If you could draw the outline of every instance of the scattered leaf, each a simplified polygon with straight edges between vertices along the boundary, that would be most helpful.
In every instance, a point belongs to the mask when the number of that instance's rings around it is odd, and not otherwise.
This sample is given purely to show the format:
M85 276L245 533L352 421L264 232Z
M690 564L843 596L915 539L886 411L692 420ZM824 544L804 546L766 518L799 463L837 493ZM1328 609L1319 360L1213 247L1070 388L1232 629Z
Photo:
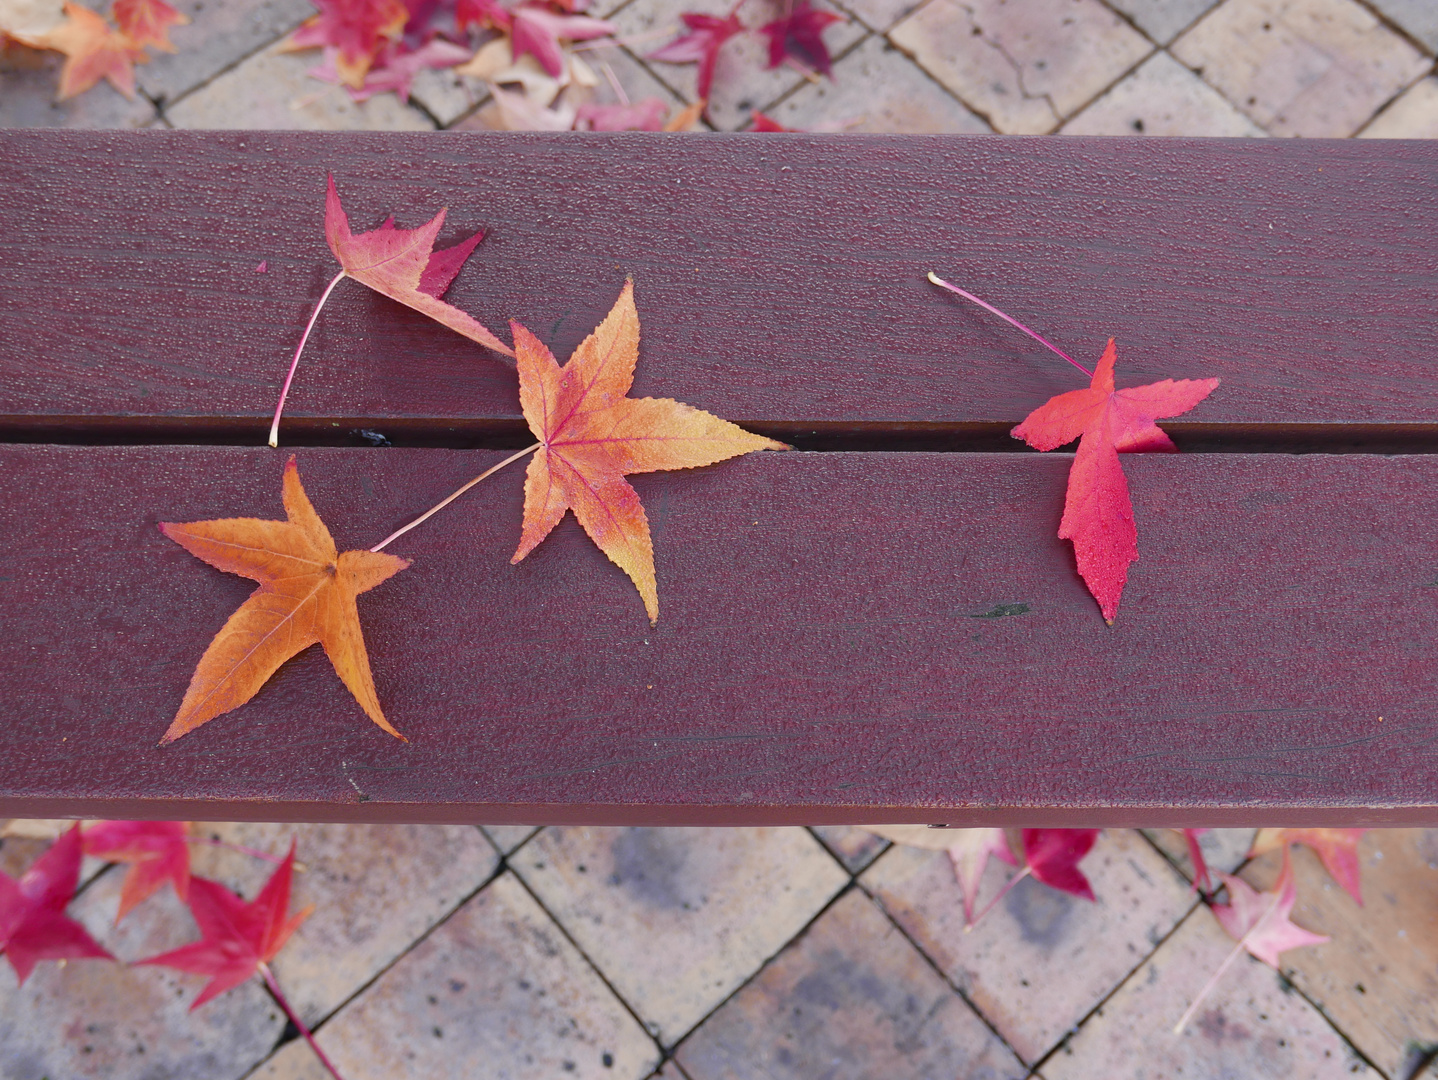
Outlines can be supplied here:
M1368 830L1364 828L1314 828L1272 829L1267 828L1258 830L1249 854L1254 857L1296 842L1310 847L1318 856L1330 875L1362 906L1360 867L1357 848L1362 837Z
M422 70L451 68L471 59L470 50L440 38L435 38L417 48L410 48L398 42L382 46L359 88L347 87L350 97L357 102L363 102L379 93L392 92L403 102L408 102L414 79ZM309 71L309 76L332 83L345 82L335 63L337 53L327 49L324 62Z
M685 132L699 129L699 122L707 106L707 100L702 99L688 106L665 123L663 128L664 132Z
M1177 448L1153 420L1185 413L1209 395L1219 384L1219 379L1166 381L1115 391L1114 370L1116 351L1111 338L1087 389L1058 395L1033 411L1011 434L1043 452L1081 439L1069 476L1064 512L1057 535L1073 540L1078 570L1110 625L1114 620L1130 564L1138 557L1136 528L1127 484L1117 454L1132 452L1176 452Z
M558 40L588 40L613 34L616 28L612 23L585 16L556 14L537 4L521 4L514 12L510 30L513 55L517 59L527 54L533 54L546 72L552 76L559 76L565 67L565 59Z
M213 567L258 581L261 585L232 615L202 656L179 710L161 742L170 743L208 721L249 701L284 662L314 643L321 643L340 677L375 725L402 739L381 712L365 648L355 598L407 567L409 562L383 553L352 550L339 555L329 532L313 508L300 483L294 456L284 470L283 497L287 522L242 518L159 525L165 535Z
M460 32L472 27L508 32L512 23L512 14L497 0L457 0L455 11L456 24Z
M65 22L41 35L22 40L27 44L64 53L67 59L61 71L58 100L64 101L91 88L103 78L128 98L134 99L135 85L133 64L148 60L147 55L124 34L114 29L100 15L73 1L65 5Z
M17 882L0 872L0 945L22 985L38 961L47 959L96 958L113 959L80 924L64 914L78 883L82 852L80 830L78 823L62 834L57 841L38 858Z
M169 29L173 26L183 26L189 24L190 19L162 0L115 0L112 12L121 33L127 36L136 47L150 46L159 50L172 53L177 51L169 39Z
M64 23L64 0L0 0L0 45L7 36L18 42L38 48L44 48L36 41Z
M659 97L650 97L632 104L609 104L605 105L588 103L580 105L577 111L576 126L578 130L606 131L660 131L669 106Z
M1009 846L1004 830L999 828L964 829L921 825L865 825L865 830L897 844L929 850L947 851L963 896L966 925L972 926L979 887L988 859L992 855L1011 865L1018 864Z
M1290 861L1285 851L1283 870L1272 891L1257 892L1240 878L1226 874L1217 875L1228 888L1230 904L1213 906L1213 913L1227 933L1253 956L1276 969L1280 969L1279 955L1288 949L1326 943L1330 938L1305 930L1288 920L1296 899L1296 887Z
M139 903L153 894L169 879L181 901L187 900L190 877L190 858L187 822L161 821L102 821L82 833L84 852L111 862L128 864L129 868L122 884L117 923Z
M743 31L744 27L737 17L738 4L724 19L702 13L688 12L681 13L680 17L690 32L676 39L660 49L649 54L647 58L668 63L698 63L697 84L697 96L701 99L701 106L710 97L716 63L720 49L732 37Z
M296 51L318 47L329 47L335 49L334 66L344 84L357 90L362 88L368 71L384 46L400 37L410 17L407 7L399 0L312 0L319 12L291 34L283 44L282 51Z
M501 130L520 131L571 131L577 118L577 110L562 100L558 100L550 107L523 93L510 91L491 83L490 91Z
M192 878L188 904L202 935L203 940L135 963L142 965L165 966L186 972L210 976L210 980L191 1006L192 1010L252 977L277 954L294 931L313 911L313 905L287 918L295 849L293 841L289 853L253 902L247 902L218 883L202 878Z
M830 53L822 38L822 31L832 24L845 21L841 16L811 8L809 0L798 0L787 15L760 27L759 31L769 38L768 68L774 69L787 59L791 59L832 78Z
M798 130L784 126L763 113L756 110L751 115L751 121L750 132L765 133L792 133Z
M570 508L596 545L635 582L652 623L658 621L657 591L649 526L638 497L625 475L706 465L755 450L787 448L783 444L748 432L713 415L669 399L628 399L638 355L639 325L631 280L599 327L581 343L562 369L548 348L519 323L513 321L522 411L540 445L527 470L522 538L512 561L518 563L543 540Z
M1021 832L1025 865L1034 878L1056 889L1093 901L1095 897L1089 882L1078 868L1078 864L1091 850L1099 835L1099 829L1025 829Z

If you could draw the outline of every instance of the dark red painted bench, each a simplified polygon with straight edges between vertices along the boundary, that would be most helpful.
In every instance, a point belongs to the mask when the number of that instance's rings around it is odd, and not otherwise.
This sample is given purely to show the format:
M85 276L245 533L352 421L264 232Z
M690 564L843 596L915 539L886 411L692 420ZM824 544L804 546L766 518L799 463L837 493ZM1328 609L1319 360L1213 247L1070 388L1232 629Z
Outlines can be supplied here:
M1438 823L1438 276L1438 144L799 136L95 134L10 131L0 135L0 508L0 814L225 818L706 824L901 821L1026 824ZM368 723L316 648L289 663L249 706L159 748L200 652L250 586L204 566L159 534L156 521L279 515L280 466L296 444L306 488L343 547L367 547L527 438L511 371L459 336L349 282L322 316L291 396L281 452L261 447L286 360L334 264L321 231L324 173L334 171L357 227L393 211L409 227L450 206L444 241L481 226L489 233L447 297L496 329L515 316L566 356L634 275L643 334L635 395L673 396L802 448L635 480L654 526L663 618L650 630L633 587L569 521L517 568L522 476L508 470L393 548L415 566L360 601L378 688L403 744ZM1069 456L1021 452L1006 430L1051 394L1082 385L1072 369L999 322L925 283L931 268L1004 306L1083 359L1118 338L1120 384L1220 375L1219 391L1169 430L1186 453L1126 457L1141 545L1116 626L1105 626L1056 534Z

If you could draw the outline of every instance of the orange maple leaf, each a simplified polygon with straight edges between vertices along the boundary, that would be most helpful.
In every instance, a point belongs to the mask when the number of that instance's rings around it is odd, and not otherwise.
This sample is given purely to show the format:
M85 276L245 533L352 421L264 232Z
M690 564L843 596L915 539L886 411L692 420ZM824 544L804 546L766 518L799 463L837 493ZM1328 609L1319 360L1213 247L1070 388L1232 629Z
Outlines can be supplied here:
M58 99L62 101L90 89L103 77L128 98L134 99L135 87L133 63L146 61L149 57L127 35L111 27L101 16L77 3L71 2L65 4L65 21L45 34L25 39L27 45L62 52L67 58L61 72Z
M1249 853L1250 858L1283 847L1287 859L1287 845L1294 843L1304 844L1315 852L1331 876L1362 906L1360 871L1357 847L1362 837L1368 830L1364 828L1266 828L1258 830Z
M223 519L182 524L160 523L165 535L216 568L254 579L261 585L232 615L202 656L177 714L161 742L171 742L209 720L248 702L283 663L314 643L321 643L340 677L367 714L381 729L403 739L384 717L376 693L361 630L355 598L411 564L392 555L363 551L338 552L329 532L310 503L300 483L294 456L285 467L282 496L288 520L283 522L247 518Z
M190 21L188 17L177 11L163 0L114 0L112 13L121 32L128 37L134 46L140 47L148 45L160 50L173 53L177 50L168 38L169 27L187 25Z
M652 544L646 514L626 475L707 465L756 450L788 448L782 443L750 433L709 413L670 399L628 399L638 355L639 323L630 280L602 324L580 344L563 368L544 344L520 324L512 321L523 414L541 444L527 470L522 537L512 562L518 563L544 539L570 508L595 544L634 581L652 623L657 622L658 606Z

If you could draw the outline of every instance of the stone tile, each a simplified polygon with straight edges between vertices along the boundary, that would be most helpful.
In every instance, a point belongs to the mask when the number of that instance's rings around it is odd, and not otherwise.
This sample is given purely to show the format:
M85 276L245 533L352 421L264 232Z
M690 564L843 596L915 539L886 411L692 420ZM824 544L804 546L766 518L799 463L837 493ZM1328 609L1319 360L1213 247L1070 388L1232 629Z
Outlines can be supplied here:
M1176 58L1200 74L1257 123L1275 135L1314 137L1346 137L1356 132L1381 105L1425 73L1432 63L1354 0L1228 0L1175 42L1171 50Z
M1391 104L1363 129L1359 138L1438 138L1438 78L1430 77L1417 83Z
M347 1080L394 1080L400 1076L438 1080L530 1080L535 1077L572 1077L576 1080L636 1080L649 1076L661 1058L657 1047L513 875L504 875L486 888L319 1030L316 1038ZM253 1074L256 1080L323 1080L305 1046L291 1043Z
M659 1070L652 1074L650 1080L691 1080L675 1060L669 1058Z
M1060 133L1078 135L1129 135L1219 137L1263 136L1267 134L1213 89L1163 51L1159 52L1066 123Z
M508 855L540 830L538 826L504 825L499 826L487 825L480 827L502 854Z
M308 1024L317 1023L386 967L486 881L498 865L498 856L474 826L287 825L235 823L197 825L201 835L218 835L225 841L284 855L292 836L298 838L297 859L306 870L293 876L292 907L317 906L271 965L293 1006ZM192 858L193 872L219 881L246 896L254 896L273 868L259 858L222 848L197 845Z
M24 985L18 987L11 966L0 962L0 1076L17 1080L86 1080L157 1080L161 1078L223 1080L242 1077L268 1053L284 1030L285 1018L256 978L190 1012L190 1007L207 979L157 967L126 967L98 959L40 963ZM137 960L196 941L200 936L187 910L167 887L138 907L115 927L122 874L114 869L100 876L68 909L100 943L125 961Z
M767 38L757 33L744 33L731 38L722 48L716 66L709 107L709 119L719 130L737 130L746 126L753 111L763 111L806 81L804 75L787 65L767 70ZM620 39L643 38L633 49L642 56L660 48L683 30L678 18L679 7L666 0L634 0L613 16ZM697 65L648 62L651 70L663 83L672 88L685 103L696 101ZM862 26L851 21L826 27L822 38L836 58L866 35ZM732 0L687 0L681 9L722 16L732 8ZM745 9L744 19L755 27L776 18L777 7L773 4L762 4ZM816 0L814 7L845 14L824 0ZM654 34L671 27L674 35Z
M1153 45L1116 14L1095 0L1067 0L1063 4L1034 3L1023 0L933 0L890 31L890 39L1001 133L1041 134L1053 131L1066 118L1106 88L1152 51Z
M158 114L152 103L140 93L130 101L104 81L89 90L62 103L55 100L64 59L58 52L31 49L14 43L0 44L0 128L43 127L73 128L140 129L153 121Z
M1328 875L1312 852L1299 846L1293 850L1298 899L1291 916L1296 924L1331 937L1329 944L1282 953L1285 973L1371 1061L1391 1076L1406 1076L1413 1046L1438 1044L1438 921L1433 916L1434 897L1438 895L1438 829L1373 830L1364 836L1359 848L1365 906L1360 908ZM1282 863L1276 851L1254 861L1241 875L1259 888L1270 888Z
M173 101L285 35L316 11L308 0L173 0L172 6L190 19L190 24L171 28L170 38L177 52L169 54L152 51L152 61L137 70L139 86L154 99Z
M1159 44L1167 44L1221 0L1108 0L1109 5L1127 15L1142 31Z
M177 128L301 130L433 130L433 125L419 112L400 103L392 94L380 94L363 103L355 103L343 88L309 78L306 72L320 61L318 52L287 54L272 46L253 56L166 108L166 118Z
M1438 6L1431 0L1371 0L1372 5L1414 37L1425 44L1430 51L1438 52Z
M850 826L818 826L810 829L823 845L852 873L857 873L864 869L889 846L889 842L861 828Z
M1036 1062L1133 971L1196 902L1182 878L1136 831L1107 829L1081 866L1098 899L1094 904L1025 879L969 933L965 933L962 897L946 853L894 847L861 877L860 882L978 1008L1010 1046L1027 1062ZM990 859L981 889L981 904L994 895L1013 869Z
M424 68L414 77L409 100L420 105L443 127L447 127L467 115L488 97L488 90L475 81L457 75L453 68L440 69Z
M918 9L929 0L841 0L840 6L872 30L879 33L885 32Z
M989 126L961 104L886 40L876 34L834 65L834 80L802 85L770 114L783 125L813 131L877 132L937 134L990 134Z
M1210 871L1233 872L1245 862L1255 834L1256 829L1211 829L1200 837L1200 847ZM1175 829L1150 829L1141 831L1175 864L1187 880L1192 881L1193 870L1186 843L1180 831Z
M782 948L850 879L804 828L679 829L548 828L522 848L510 863L606 978L664 1045L672 1045Z
M1343 1080L1379 1079L1310 1005L1287 987L1270 967L1243 955L1226 972L1180 1037L1171 1031L1203 985L1229 954L1234 944L1206 908L1197 910L1042 1068L1047 1080L1153 1080L1170 1077L1191 1080Z
M610 80L610 74L632 104L649 97L658 97L667 104L673 117L686 103L627 50L603 38L592 43L597 47L578 53L582 60L597 75L597 83L586 95L587 100L600 104L617 104L620 99Z
M770 1080L866 1080L881 1077L983 1080L1024 1079L1028 1071L861 890L853 890L838 901L808 931L702 1025L679 1049L676 1057L692 1080L747 1080L758 1075Z

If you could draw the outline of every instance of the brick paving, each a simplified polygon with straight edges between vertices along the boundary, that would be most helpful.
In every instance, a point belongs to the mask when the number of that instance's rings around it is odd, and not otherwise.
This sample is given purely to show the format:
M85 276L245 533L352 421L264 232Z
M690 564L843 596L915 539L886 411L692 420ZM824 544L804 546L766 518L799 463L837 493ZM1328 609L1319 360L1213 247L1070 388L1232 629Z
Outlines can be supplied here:
M1170 1029L1232 944L1189 887L1185 845L1171 830L1108 831L1083 865L1099 899L1091 904L1024 881L969 934L947 856L849 828L701 830L216 824L199 827L228 841L277 852L299 837L296 902L318 907L275 963L277 978L347 1077L602 1077L608 1080L719 1080L727 1077L1144 1080L1161 1077L1404 1078L1438 1032L1438 829L1371 832L1361 845L1366 905L1360 908L1300 849L1295 921L1334 940L1283 954L1283 974L1242 956L1180 1036ZM824 32L835 59L831 81L787 67L767 72L758 36L735 39L721 55L708 125L738 131L760 110L790 127L827 131L1118 135L1438 137L1438 3L1433 0L817 0L845 19ZM178 51L137 69L140 96L130 102L104 84L64 105L52 102L60 58L13 47L0 52L0 126L369 129L485 128L500 116L483 82L445 71L423 73L408 104L384 94L362 104L306 74L316 57L280 53L276 43L313 10L304 0L185 0L192 24L172 31ZM42 964L23 987L0 965L0 1080L72 1077L317 1080L327 1074L255 980L190 1014L201 980L171 971L78 961ZM646 60L684 9L725 13L729 0L597 0L591 13L614 19L624 42L584 50L595 102L656 96L675 109L695 99L695 67ZM188 917L167 888L114 927L120 873L89 859L73 914L123 960L191 941ZM1203 838L1208 862L1267 887L1277 872L1274 856L1244 864L1252 830L1218 830ZM269 865L231 850L197 847L196 870L253 896ZM12 836L0 843L0 869L16 875L44 848L44 840ZM991 896L1013 870L992 862L982 887Z

